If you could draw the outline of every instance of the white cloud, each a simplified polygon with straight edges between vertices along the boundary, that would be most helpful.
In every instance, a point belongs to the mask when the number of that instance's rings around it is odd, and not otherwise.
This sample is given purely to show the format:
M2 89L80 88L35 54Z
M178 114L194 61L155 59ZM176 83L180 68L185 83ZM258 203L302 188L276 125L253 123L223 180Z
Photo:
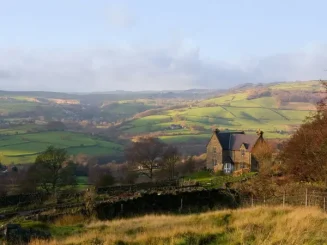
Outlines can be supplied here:
M154 49L149 48L131 47L127 49L108 48L87 50L71 52L63 51L46 51L0 50L0 90L42 90L65 91L106 91L120 89L128 90L169 89L186 89L198 87L207 88L227 88L241 83L252 82L266 82L294 80L324 79L327 75L324 71L327 67L327 50L323 45L312 49L290 54L282 54L273 56L249 59L239 64L232 64L201 58L200 49L193 45Z

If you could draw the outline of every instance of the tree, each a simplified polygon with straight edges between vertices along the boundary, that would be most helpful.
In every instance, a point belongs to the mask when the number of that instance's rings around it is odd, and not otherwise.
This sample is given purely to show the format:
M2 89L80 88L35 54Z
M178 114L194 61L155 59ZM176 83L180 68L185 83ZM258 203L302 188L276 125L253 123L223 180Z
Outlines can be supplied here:
M177 148L173 146L168 146L168 148L164 151L163 156L163 165L164 169L168 172L170 180L171 178L172 180L175 176L175 168L176 164L180 159L180 153L179 153Z
M194 158L194 156L191 156L186 159L185 160L185 161L180 163L176 165L176 170L177 170L179 174L184 175L195 172L197 169L197 164Z
M38 155L33 166L29 170L29 178L34 179L38 185L48 193L55 194L58 188L67 185L72 185L76 184L74 172L74 164L68 161L68 155L66 150L50 146L42 153Z
M129 147L125 150L125 154L126 158L131 164L136 165L141 167L144 171L143 173L152 180L153 178L153 172L154 168L158 165L156 165L158 158L162 157L162 155L164 151L165 144L157 139L155 138L142 138L137 142L133 142L130 147Z
M254 149L253 151L253 155L258 162L259 164L259 172L266 171L272 167L273 160L272 158L273 154L273 150L272 145L265 141L261 141Z
M305 181L309 182L314 181L326 181L327 171L327 112L327 97L324 97L317 105L317 111L307 118L303 124L300 127L285 144L279 157L280 159L286 167L286 173L292 177L295 181ZM322 81L322 85L327 93L327 83Z
M107 166L101 166L97 165L89 168L89 173L88 177L89 183L94 185L96 187L101 187L113 185L115 183L115 179L109 167Z
M49 122L46 126L48 130L55 131L62 131L66 129L66 128L65 124L60 121L53 121Z

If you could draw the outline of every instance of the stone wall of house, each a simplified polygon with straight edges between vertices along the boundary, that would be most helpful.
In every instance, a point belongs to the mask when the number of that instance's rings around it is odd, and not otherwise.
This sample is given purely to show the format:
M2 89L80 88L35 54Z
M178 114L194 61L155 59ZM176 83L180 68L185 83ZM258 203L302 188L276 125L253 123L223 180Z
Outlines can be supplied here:
M218 141L217 137L213 136L207 146L207 155L206 164L208 169L212 169L215 171L221 170L223 166L222 161L222 148L219 141ZM216 165L214 165L214 160L216 161Z
M241 164L244 163L244 168L249 168L251 165L251 153L247 151L245 151L245 153L243 157L242 156L242 152L240 151L231 151L232 157L233 160L236 166L235 166L234 170L237 170L241 168Z

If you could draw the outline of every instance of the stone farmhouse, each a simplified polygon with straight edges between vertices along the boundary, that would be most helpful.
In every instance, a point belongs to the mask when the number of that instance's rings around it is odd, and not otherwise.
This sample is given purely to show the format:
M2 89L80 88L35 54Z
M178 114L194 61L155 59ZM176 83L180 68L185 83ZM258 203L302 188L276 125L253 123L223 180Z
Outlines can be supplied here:
M219 171L224 171L224 173L229 174L236 172L242 172L257 171L259 166L258 162L255 158L253 154L255 148L262 144L266 142L263 138L263 133L260 129L256 135L245 134L245 131L233 132L220 132L217 128L213 133L211 138L207 146L207 153L206 166L207 168L216 172Z

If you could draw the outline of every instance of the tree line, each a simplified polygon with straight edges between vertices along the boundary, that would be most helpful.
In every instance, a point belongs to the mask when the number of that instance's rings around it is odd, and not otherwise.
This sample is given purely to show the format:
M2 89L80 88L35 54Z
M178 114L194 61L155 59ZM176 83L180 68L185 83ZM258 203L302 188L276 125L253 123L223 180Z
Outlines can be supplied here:
M176 146L169 145L164 143L158 139L149 137L151 138L140 138L137 142L132 142L126 147L125 152L126 162L120 163L111 162L106 164L99 164L96 158L81 154L74 157L69 155L65 149L57 148L53 146L49 146L46 150L38 155L34 163L28 167L23 168L11 167L3 168L2 175L0 179L0 195L4 196L11 193L17 194L22 193L31 193L41 191L50 194L55 194L59 191L73 191L77 189L79 182L79 178L85 178L87 184L97 187L109 186L115 184L132 184L136 182L140 176L144 176L146 181L169 180L198 170L204 166L204 160L190 157L184 161Z

